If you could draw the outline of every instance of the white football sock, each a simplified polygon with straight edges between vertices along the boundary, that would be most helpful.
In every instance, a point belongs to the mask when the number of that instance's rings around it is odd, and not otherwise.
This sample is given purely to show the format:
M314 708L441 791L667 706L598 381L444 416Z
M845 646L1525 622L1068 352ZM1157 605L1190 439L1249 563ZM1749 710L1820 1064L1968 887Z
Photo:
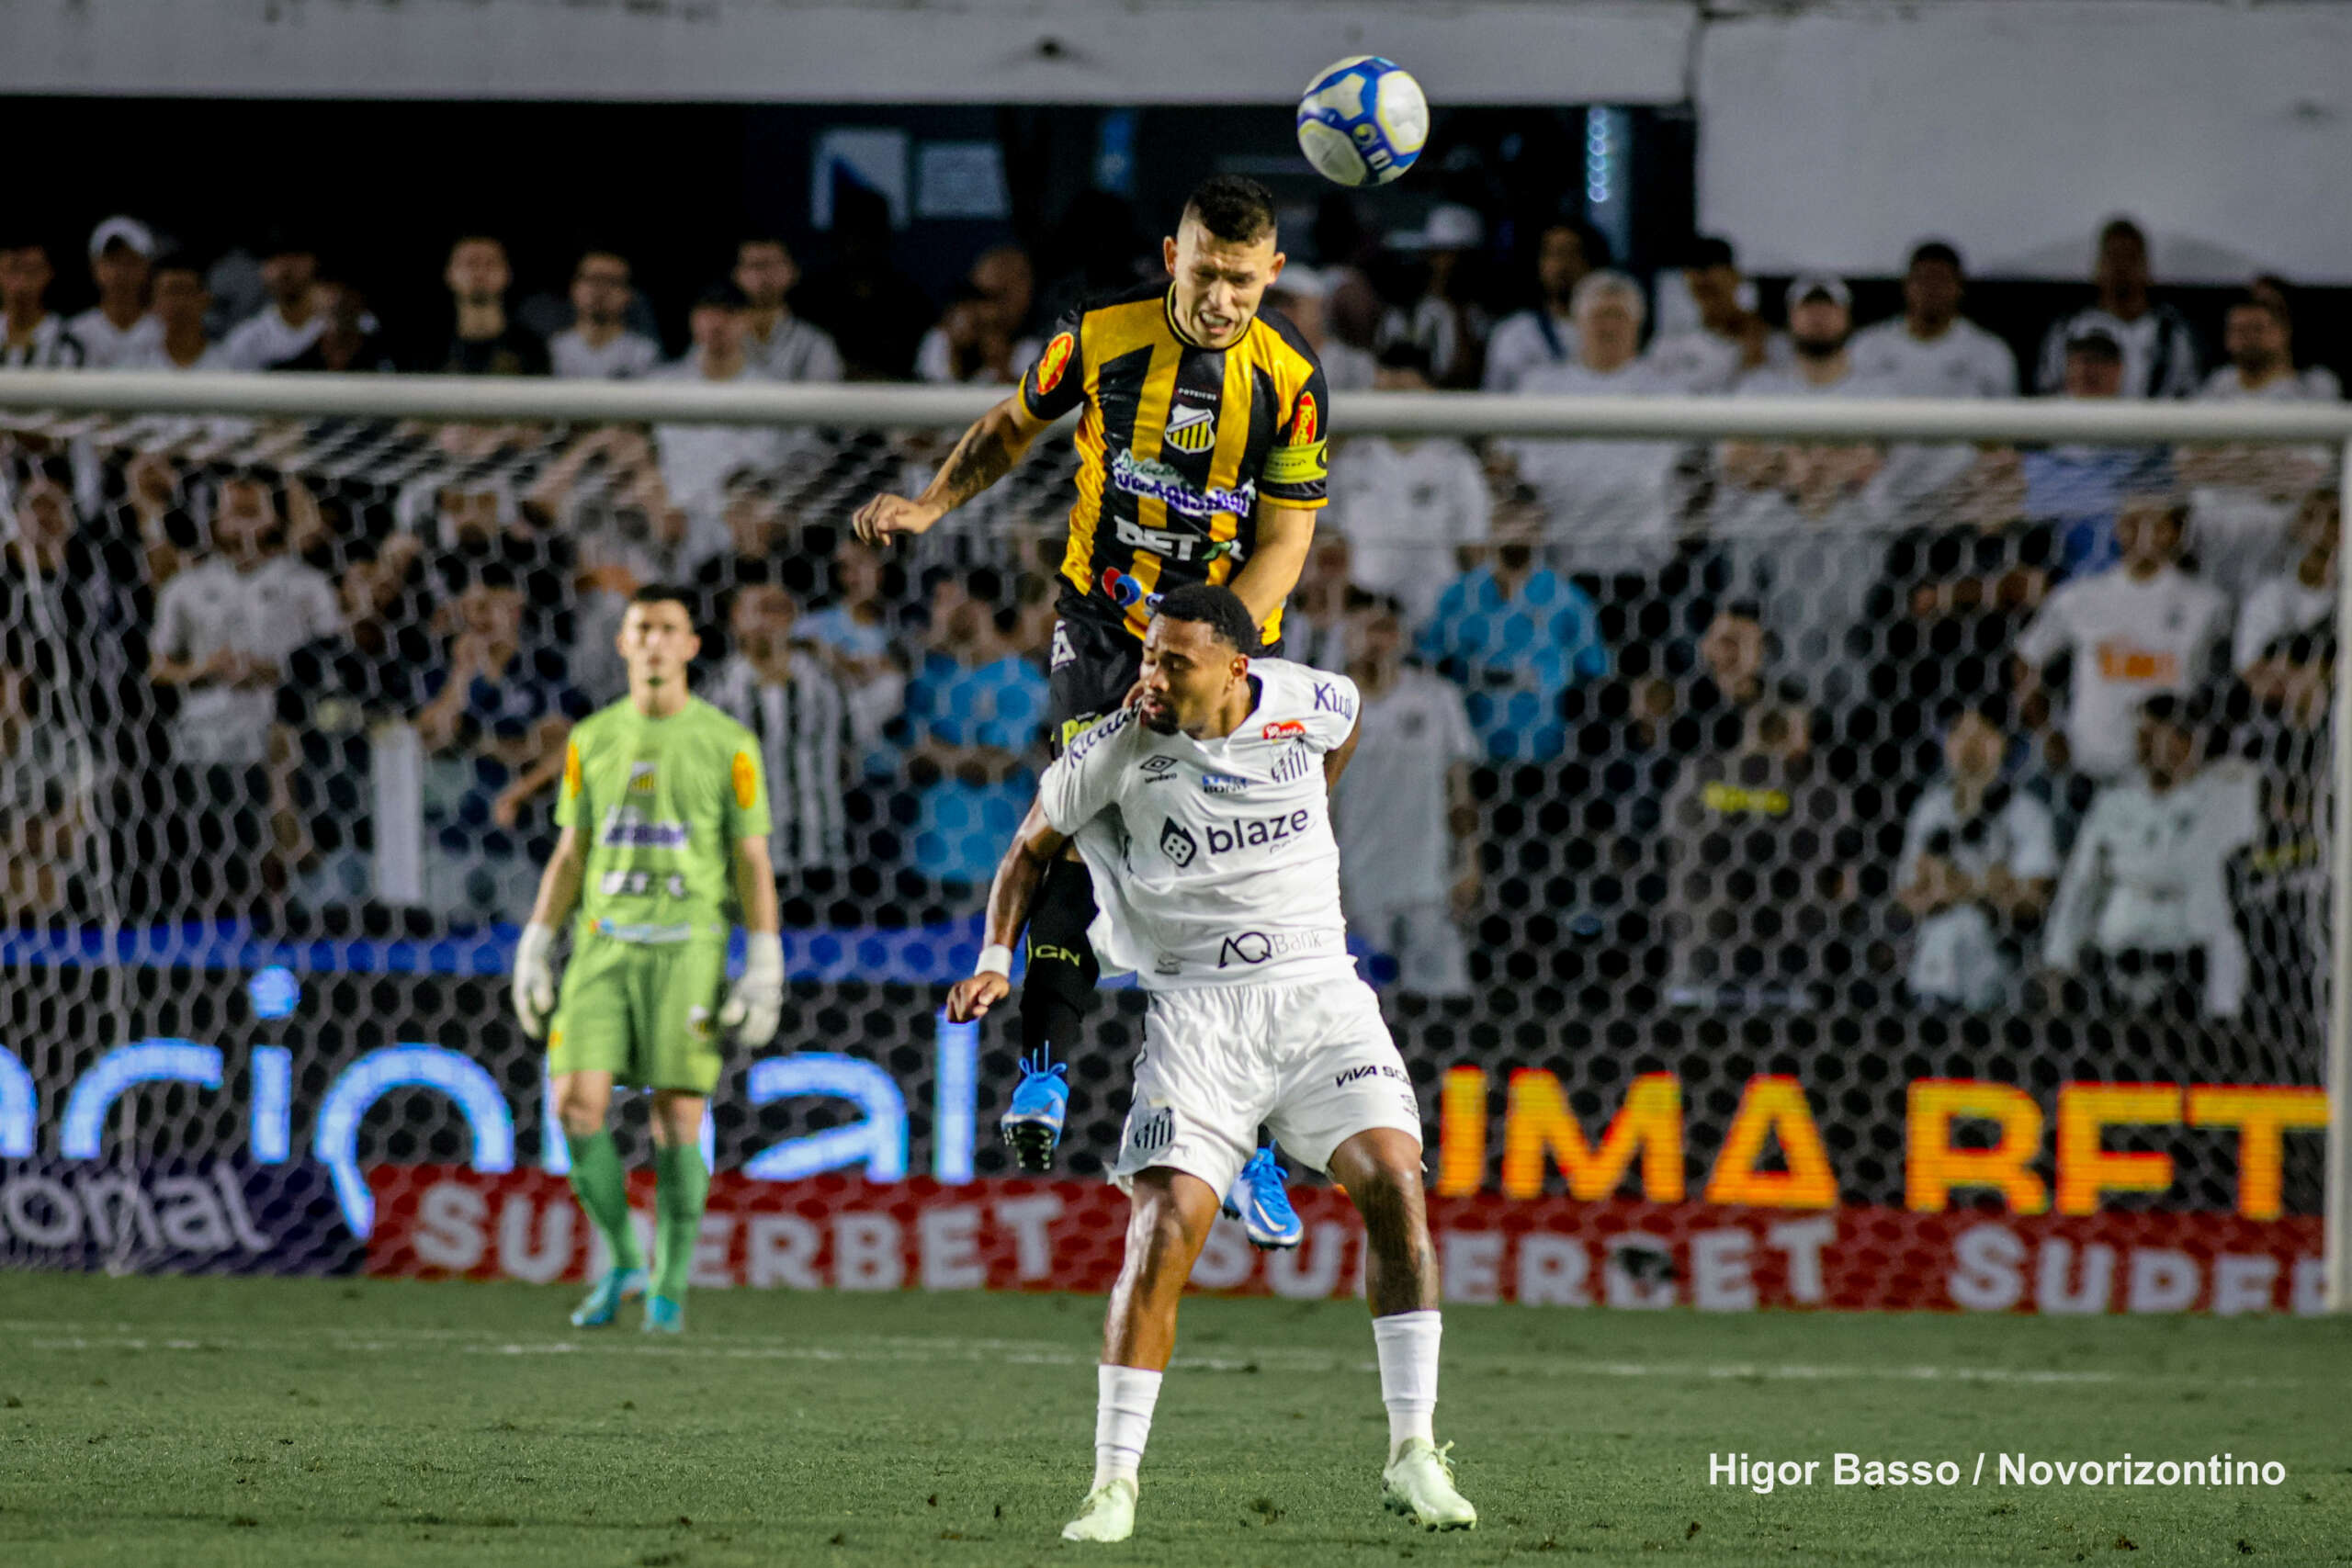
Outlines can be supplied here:
M1159 1371L1109 1365L1098 1366L1098 1411L1096 1438L1096 1466L1092 1487L1099 1487L1117 1477L1136 1481L1163 1377Z
M1376 1317L1373 1321L1383 1399L1388 1416L1391 1454L1408 1438L1417 1438L1433 1442L1433 1415L1437 1395L1442 1316L1437 1310L1423 1310Z

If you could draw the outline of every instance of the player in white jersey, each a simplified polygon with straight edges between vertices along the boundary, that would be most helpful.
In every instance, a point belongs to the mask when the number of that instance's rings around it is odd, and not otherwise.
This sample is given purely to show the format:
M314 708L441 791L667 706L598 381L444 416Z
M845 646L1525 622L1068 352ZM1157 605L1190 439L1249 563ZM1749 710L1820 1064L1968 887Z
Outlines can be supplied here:
M1347 955L1328 789L1354 748L1358 694L1347 678L1242 652L1259 640L1250 612L1229 589L1200 582L1170 591L1148 628L1131 703L1077 735L1043 778L1037 798L995 874L980 965L949 994L950 1019L975 1019L1010 993L1009 961L1044 872L1074 840L1094 877L1100 913L1089 934L1105 968L1134 969L1151 999L1114 1178L1133 1201L1121 1272L1109 1303L1098 1390L1095 1480L1065 1540L1117 1541L1132 1533L1138 1464L1174 1337L1179 1299L1232 1179L1251 1152L1261 1122L1292 1154L1341 1183L1366 1224L1364 1276L1390 1431L1383 1503L1430 1529L1473 1528L1476 1519L1432 1434L1440 1333L1439 1276L1424 1213L1419 1105L1376 1002Z

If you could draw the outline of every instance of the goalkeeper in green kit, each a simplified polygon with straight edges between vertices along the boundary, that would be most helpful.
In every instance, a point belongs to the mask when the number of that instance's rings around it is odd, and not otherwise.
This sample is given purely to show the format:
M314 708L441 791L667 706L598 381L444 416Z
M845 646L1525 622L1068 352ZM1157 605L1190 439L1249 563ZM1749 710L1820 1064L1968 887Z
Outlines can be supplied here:
M548 1032L549 1069L579 1204L609 1245L613 1264L571 1319L579 1327L610 1325L626 1301L643 1294L647 1332L681 1332L684 1294L710 1179L698 1142L708 1098L722 1070L721 1032L753 1048L772 1039L781 1012L784 969L771 857L769 804L759 744L748 729L687 692L687 667L701 648L683 593L650 586L633 594L616 641L628 671L628 695L580 723L568 742L556 816L561 832L518 946L511 994L526 1033ZM657 1174L657 1243L650 1278L630 1219L625 1174L605 1121L615 1084L650 1089ZM571 953L559 999L550 959L556 928L573 913ZM732 919L746 927L746 965L730 990L725 978Z

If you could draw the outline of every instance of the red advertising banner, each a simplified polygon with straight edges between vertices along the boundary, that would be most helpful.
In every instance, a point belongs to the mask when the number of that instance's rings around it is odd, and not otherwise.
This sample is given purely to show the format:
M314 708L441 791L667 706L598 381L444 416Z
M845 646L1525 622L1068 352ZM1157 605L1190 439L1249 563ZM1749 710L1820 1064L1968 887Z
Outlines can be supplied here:
M2321 1309L2320 1221L2312 1215L2257 1220L2234 1213L2117 1211L2075 1215L1973 1210L1930 1213L1860 1205L1817 1210L1487 1194L1431 1198L1429 1208L1448 1302L1738 1311L1768 1307L2099 1313L2313 1314ZM993 1179L948 1186L924 1177L880 1185L838 1175L779 1183L716 1175L692 1276L697 1288L1107 1291L1117 1269L1127 1205L1106 1183ZM580 1280L602 1265L565 1180L533 1169L492 1176L452 1166L378 1166L368 1172L378 1211L365 1266L373 1275ZM1342 1193L1302 1186L1292 1194L1308 1232L1298 1250L1261 1255L1223 1221L1193 1275L1200 1290L1311 1300L1361 1291L1363 1234ZM650 1241L651 1175L636 1172L631 1191L641 1228Z

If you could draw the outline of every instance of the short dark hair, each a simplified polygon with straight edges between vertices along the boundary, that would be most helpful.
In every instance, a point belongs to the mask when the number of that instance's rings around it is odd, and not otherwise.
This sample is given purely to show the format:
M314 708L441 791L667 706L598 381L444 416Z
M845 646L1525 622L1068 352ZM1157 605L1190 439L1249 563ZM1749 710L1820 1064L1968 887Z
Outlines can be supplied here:
M1255 180L1238 175L1223 174L1211 176L1195 186L1188 197L1182 217L1198 221L1212 237L1230 243L1248 243L1273 234L1277 223L1273 197L1266 187Z
M2282 330L2291 331L2292 322L2289 306L2282 293L2256 288L2250 288L2229 302L2228 310L2250 309L2261 310L2271 317Z
M1594 270L1609 268L1613 265L1613 249L1608 238L1593 224L1578 214L1563 212L1542 225L1537 236L1539 249L1543 238L1554 231L1564 231L1577 237L1587 266Z
M2122 364L2123 356L2121 347L2113 335L2106 331L2094 328L2078 333L2065 343L2065 354L2077 355L2112 364Z
M749 309L748 296L730 280L718 280L708 285L698 292L692 302L691 310L714 309L740 311Z
M1204 582L1185 583L1168 592L1161 599L1157 612L1159 618L1206 624L1218 640L1245 654L1256 654L1261 645L1259 629L1253 616L1239 597L1228 587Z
M631 593L628 602L631 604L678 604L686 613L690 625L695 620L696 596L693 590L680 585L658 582L649 582L641 585Z
M1383 345L1375 356L1376 368L1410 371L1427 378L1431 375L1430 355L1426 349L1409 338L1398 337Z
M1700 236L1692 241L1687 252L1683 265L1685 270L1702 270L1719 265L1736 268L1736 253L1729 240L1713 236Z
M2136 220L2127 216L2117 216L2108 220L2100 229L2099 239L2101 245L2115 238L2130 238L2144 251L2147 247L2147 237L2144 231Z
M1965 278L1966 271L1961 254L1953 244L1946 241L1936 239L1922 242L1914 247L1908 258L1907 268L1915 268L1923 262L1939 263L1951 268L1953 272Z

